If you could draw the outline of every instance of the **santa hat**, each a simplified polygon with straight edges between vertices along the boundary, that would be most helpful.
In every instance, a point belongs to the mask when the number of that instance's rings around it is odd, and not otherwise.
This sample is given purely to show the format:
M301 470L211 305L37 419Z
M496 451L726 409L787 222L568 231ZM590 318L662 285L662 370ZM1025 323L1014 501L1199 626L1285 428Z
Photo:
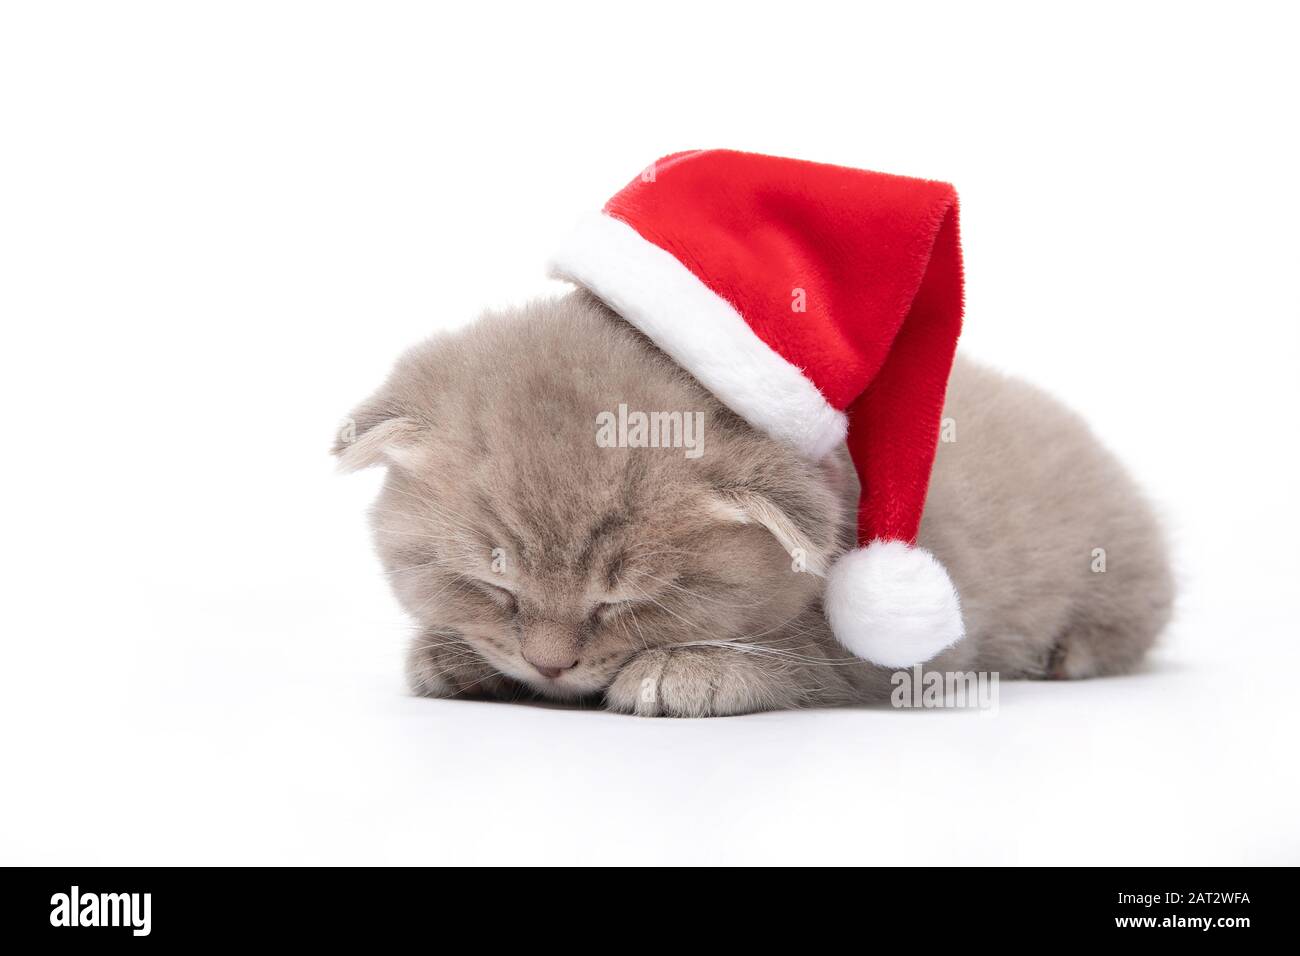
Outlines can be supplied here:
M839 558L827 574L825 609L835 635L852 653L887 667L907 667L931 658L964 636L958 596L945 569L915 542L937 443L945 392L962 318L962 281L956 193L949 184L733 151L707 150L673 154L648 167L575 232L553 261L553 273L584 286L639 329L727 406L759 430L818 461L845 440L862 485L858 516L858 548Z

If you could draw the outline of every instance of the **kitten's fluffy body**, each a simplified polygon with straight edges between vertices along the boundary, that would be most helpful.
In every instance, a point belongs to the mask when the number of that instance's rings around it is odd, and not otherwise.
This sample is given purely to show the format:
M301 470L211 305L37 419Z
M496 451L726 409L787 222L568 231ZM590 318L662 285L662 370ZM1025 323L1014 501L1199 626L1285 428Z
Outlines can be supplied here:
M433 339L406 353L380 392L357 411L335 450L346 466L390 465L373 517L378 549L400 601L422 627L409 652L411 688L426 695L542 696L602 700L611 709L649 715L702 716L885 699L891 673L852 658L832 637L821 610L819 569L852 542L857 485L844 453L814 465L760 434L715 400L643 337L583 292L482 319L465 331ZM956 441L940 443L919 539L948 569L961 597L967 637L926 666L934 669L997 671L1004 677L1083 677L1124 672L1139 661L1169 617L1172 586L1160 530L1130 479L1077 418L1038 390L959 359L952 375L945 415L955 423ZM704 413L703 455L691 459L679 448L606 448L596 442L597 416L624 404L631 410ZM1095 571L1098 548L1105 551L1105 572Z

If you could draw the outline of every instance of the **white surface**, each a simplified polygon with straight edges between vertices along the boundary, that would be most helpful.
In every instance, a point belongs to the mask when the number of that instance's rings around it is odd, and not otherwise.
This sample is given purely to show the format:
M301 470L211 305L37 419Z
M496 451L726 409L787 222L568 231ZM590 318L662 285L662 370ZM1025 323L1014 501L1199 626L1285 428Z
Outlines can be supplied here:
M5 413L0 624L0 863L695 861L1162 863L1300 862L1296 767L1297 389L1297 223L1294 25L1283 12L1094 5L1076 15L1041 8L741 8L729 14L696 4L542 13L370 5L6 5L0 16L0 392ZM724 145L948 179L962 191L969 308L964 348L1061 393L1130 462L1169 516L1184 584L1178 619L1148 674L1082 684L1004 684L997 717L862 709L676 723L536 707L411 700L402 696L398 653L406 629L368 549L363 514L380 475L334 476L326 451L334 424L376 385L399 350L426 333L547 289L542 265L566 229L659 154L694 145Z

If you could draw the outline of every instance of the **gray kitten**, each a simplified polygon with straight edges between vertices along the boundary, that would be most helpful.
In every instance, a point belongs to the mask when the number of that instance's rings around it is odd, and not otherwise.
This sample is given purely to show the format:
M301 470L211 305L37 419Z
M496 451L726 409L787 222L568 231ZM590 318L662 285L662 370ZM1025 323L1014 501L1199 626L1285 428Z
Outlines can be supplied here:
M421 695L599 699L610 709L646 715L705 716L888 699L891 672L850 656L832 637L820 606L821 569L852 542L858 485L846 453L812 464L747 425L596 299L578 292L485 318L461 332L435 338L408 351L379 392L355 411L333 449L346 469L388 464L388 476L372 516L377 545L399 600L422 628L408 653L409 684ZM1075 678L1121 673L1138 663L1169 618L1173 589L1160 529L1129 477L1076 417L1039 391L958 358L944 411L957 439L940 443L919 540L947 568L961 596L967 638L926 665L930 670L999 672L1003 678ZM632 410L679 412L702 424L701 447L601 447L597 427L622 405Z

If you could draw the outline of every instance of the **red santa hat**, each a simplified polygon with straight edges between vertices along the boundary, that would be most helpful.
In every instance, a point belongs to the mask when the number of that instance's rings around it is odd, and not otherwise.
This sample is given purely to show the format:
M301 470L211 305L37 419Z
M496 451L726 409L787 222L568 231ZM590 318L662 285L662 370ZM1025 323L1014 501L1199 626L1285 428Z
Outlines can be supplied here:
M962 278L956 193L949 184L720 149L676 153L651 165L606 204L603 213L584 221L553 261L553 273L586 287L645 334L727 406L756 428L816 461L846 441L862 486L858 515L858 548L840 557L828 571L824 607L836 637L854 654L887 667L907 667L931 658L964 635L958 596L944 567L915 543L936 448L944 399L962 316Z

